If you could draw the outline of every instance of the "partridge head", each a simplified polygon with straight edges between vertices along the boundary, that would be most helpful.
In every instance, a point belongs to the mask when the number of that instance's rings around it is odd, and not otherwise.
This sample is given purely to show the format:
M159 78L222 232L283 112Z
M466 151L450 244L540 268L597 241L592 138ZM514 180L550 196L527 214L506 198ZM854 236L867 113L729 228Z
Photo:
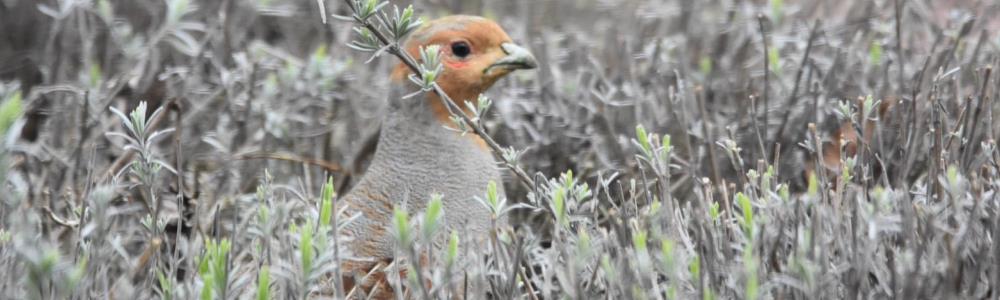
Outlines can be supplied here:
M534 56L525 48L513 42L506 32L493 21L478 16L457 15L440 18L429 22L412 34L404 44L404 50L414 57L420 57L420 48L436 45L441 47L444 72L436 82L452 100L460 102L475 100L498 80L513 71L521 69L532 69L538 66ZM405 64L398 64L391 75L394 82L401 83L406 75L413 73ZM428 100L438 100L438 95L429 95ZM434 110L443 118L446 111ZM434 105L435 109L444 109L444 107Z

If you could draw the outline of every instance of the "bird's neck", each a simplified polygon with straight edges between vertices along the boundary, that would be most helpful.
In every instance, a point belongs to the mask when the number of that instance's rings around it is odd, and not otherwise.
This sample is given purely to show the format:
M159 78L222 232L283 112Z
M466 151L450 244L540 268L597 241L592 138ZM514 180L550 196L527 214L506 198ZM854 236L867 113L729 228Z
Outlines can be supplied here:
M403 78L407 73L399 73L399 67L392 77L393 81L388 101L388 112L383 122L383 131L392 126L402 126L397 130L407 130L415 126L424 128L430 126L450 129L452 135L456 133L465 138L472 141L480 148L488 150L486 143L479 135L472 132L461 133L456 131L461 127L455 121L461 122L456 113L463 113L467 116L472 116L473 112L468 107L474 107L481 91L481 87L472 87L458 88L444 83L441 87L449 96L452 106L446 105L446 100L434 92L421 92L416 94L416 88ZM434 133L443 134L435 130Z
M471 115L472 111L469 110L466 103L470 103L474 106L479 97L494 81L480 82L472 84L449 81L440 81L439 79L438 83L440 87L456 105L460 109L467 115ZM442 100L440 96L433 92L427 92L415 97L424 101L425 107L442 123L453 128L455 128L451 112ZM391 78L393 83L392 90L397 94L399 91L408 90L407 86L411 86L408 78L413 73L405 64L399 63L392 72ZM399 95L391 95L390 98L390 108L392 104L391 101L399 101ZM420 111L419 107L418 109L411 109L411 112Z
M447 116L447 111L436 96L432 97L432 93L424 93L405 99L394 96L390 97L387 114L383 120L378 144L369 172L392 173L394 178L380 182L370 182L376 184L389 184L398 185L395 179L411 178L427 178L417 186L409 187L417 197L424 197L432 193L444 193L448 190L460 197L470 197L479 194L468 191L452 190L457 187L467 186L481 191L489 180L500 182L499 174L493 157L482 138L471 132L463 133L454 129L455 125Z

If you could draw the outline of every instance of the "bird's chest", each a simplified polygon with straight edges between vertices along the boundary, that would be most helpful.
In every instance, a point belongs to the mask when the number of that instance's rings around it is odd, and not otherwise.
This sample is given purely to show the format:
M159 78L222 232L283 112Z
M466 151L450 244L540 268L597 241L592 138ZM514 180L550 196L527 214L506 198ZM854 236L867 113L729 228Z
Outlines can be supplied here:
M469 207L477 204L473 197L484 197L487 184L492 180L502 187L502 178L491 153L477 142L474 137L456 132L445 128L439 123L422 124L412 122L408 124L387 124L379 147L384 147L376 157L379 168L392 173L389 184L395 188L393 198L406 200L410 207L421 208L432 194L439 194L445 197L445 205L460 209L479 209L475 207Z

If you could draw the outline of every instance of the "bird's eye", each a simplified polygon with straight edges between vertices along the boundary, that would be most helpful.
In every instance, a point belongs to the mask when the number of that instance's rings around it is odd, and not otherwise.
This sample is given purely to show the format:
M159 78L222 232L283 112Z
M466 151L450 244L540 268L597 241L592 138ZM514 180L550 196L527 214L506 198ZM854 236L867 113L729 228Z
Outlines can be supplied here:
M464 58L471 53L471 49L469 45L463 41L458 42L451 43L451 52L455 55L460 58Z

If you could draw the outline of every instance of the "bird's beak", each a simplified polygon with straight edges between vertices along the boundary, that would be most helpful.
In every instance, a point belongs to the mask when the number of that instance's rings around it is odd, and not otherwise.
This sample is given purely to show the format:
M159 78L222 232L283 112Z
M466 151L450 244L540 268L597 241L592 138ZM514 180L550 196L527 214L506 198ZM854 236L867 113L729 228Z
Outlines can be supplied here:
M483 73L489 73L496 68L502 69L507 72L520 69L533 69L537 67L537 62L532 54L526 49L513 43L508 42L501 44L501 48L506 55L489 66Z

